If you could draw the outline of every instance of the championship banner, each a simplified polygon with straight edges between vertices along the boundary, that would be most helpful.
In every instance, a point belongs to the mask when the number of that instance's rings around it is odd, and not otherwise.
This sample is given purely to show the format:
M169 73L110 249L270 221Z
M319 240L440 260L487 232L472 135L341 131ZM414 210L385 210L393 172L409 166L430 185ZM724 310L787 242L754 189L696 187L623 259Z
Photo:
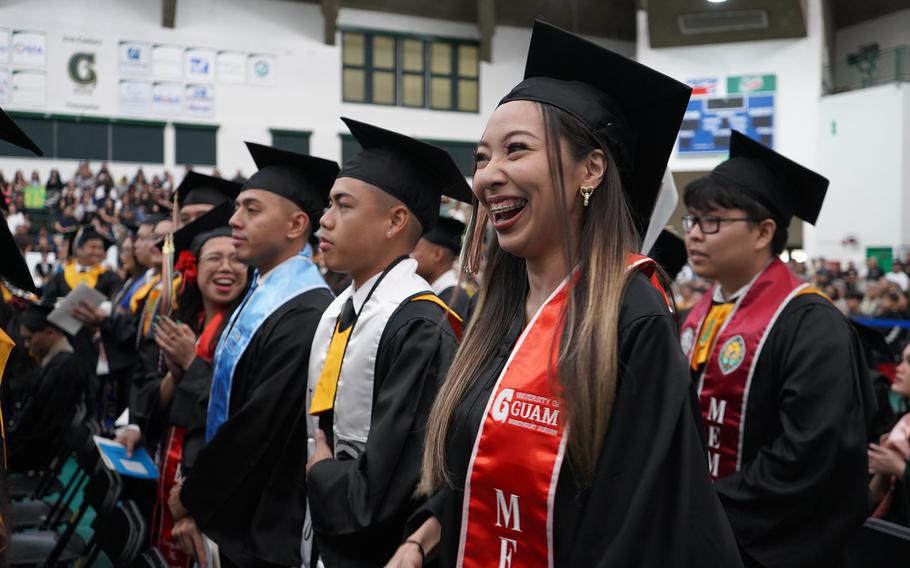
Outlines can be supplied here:
M241 52L225 51L219 51L216 56L216 77L219 82L234 84L243 84L246 80L247 54Z
M215 91L213 85L190 84L186 86L184 95L186 112L187 115L197 117L210 117L214 116L215 106Z
M67 82L60 85L64 100L65 106L71 109L97 111L101 109L101 104L98 99L99 81L103 74L100 70L99 60L103 55L103 43L101 39L79 36L64 35L62 39L63 60Z
M126 114L148 114L151 108L152 90L151 84L149 81L137 79L121 79L119 83L119 105L120 111Z
M152 71L152 47L150 43L126 40L119 41L119 72L123 75L148 76Z
M17 30L12 33L10 49L11 53L11 62L14 67L22 67L45 68L47 60L47 40L45 32Z
M152 46L152 73L156 79L181 79L183 76L183 67L184 63L183 59L184 51L180 46L165 44L156 44Z
M184 75L187 80L203 82L213 81L215 76L215 54L214 50L201 48L187 48L184 54Z
M253 85L272 86L277 82L275 77L277 60L275 56L264 54L254 54L249 56L248 65L248 82Z
M47 100L46 79L46 75L44 71L34 70L14 70L12 73L12 90L11 103L15 105L41 107L46 106Z
M0 105L7 105L10 101L12 85L10 71L5 68L0 68Z
M157 82L152 85L151 93L152 107L152 113L170 116L176 116L180 114L182 110L183 98L183 86L181 83L169 82Z
M6 66L9 62L11 31L7 28L0 27L0 65Z

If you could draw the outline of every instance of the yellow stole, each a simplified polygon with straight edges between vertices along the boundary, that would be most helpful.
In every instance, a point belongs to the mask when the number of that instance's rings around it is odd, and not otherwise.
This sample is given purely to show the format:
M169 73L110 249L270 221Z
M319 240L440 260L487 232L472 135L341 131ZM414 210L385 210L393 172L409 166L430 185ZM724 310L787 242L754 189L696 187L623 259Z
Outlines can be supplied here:
M83 272L77 271L77 262L70 262L65 265L64 270L64 278L70 289L74 289L84 282L89 288L95 288L99 277L109 269L100 264L94 266Z

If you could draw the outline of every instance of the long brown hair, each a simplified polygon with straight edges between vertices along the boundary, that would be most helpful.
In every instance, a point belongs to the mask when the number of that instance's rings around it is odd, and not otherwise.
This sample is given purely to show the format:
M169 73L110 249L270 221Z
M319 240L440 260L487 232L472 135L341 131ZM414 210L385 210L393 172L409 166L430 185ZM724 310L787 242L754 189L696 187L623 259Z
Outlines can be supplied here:
M568 453L575 478L584 486L590 484L610 421L619 369L618 354L618 325L621 301L628 280L627 257L640 246L628 204L622 189L621 170L609 148L600 143L586 126L565 112L546 104L536 103L543 116L552 190L556 192L556 221L561 223L566 266L580 265L578 278L569 295L561 338L557 362L558 384L554 390L560 397L568 416ZM482 286L474 317L469 326L430 414L418 494L428 495L450 482L445 453L446 440L455 409L497 351L512 323L524 319L524 305L529 289L525 261L502 250L494 237L489 245ZM569 218L564 196L565 185L560 141L564 142L572 158L578 162L597 149L605 152L608 165L603 181L595 190L585 211L577 250L571 252ZM475 199L475 212L467 235L479 235L486 216ZM463 264L477 258L476 241L464 250Z

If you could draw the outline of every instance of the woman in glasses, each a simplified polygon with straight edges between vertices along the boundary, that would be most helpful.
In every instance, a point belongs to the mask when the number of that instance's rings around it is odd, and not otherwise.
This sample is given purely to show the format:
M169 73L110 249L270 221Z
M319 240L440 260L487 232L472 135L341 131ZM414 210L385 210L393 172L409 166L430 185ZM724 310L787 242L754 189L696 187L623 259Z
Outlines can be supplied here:
M746 566L804 567L841 565L846 543L865 518L867 421L872 416L863 406L872 397L859 342L851 327L833 303L796 276L778 258L787 243L789 223L794 216L813 224L817 218L828 186L828 180L735 131L731 137L730 159L687 187L683 197L690 214L683 220L690 265L697 275L717 283L689 313L680 336L699 392L711 475L739 543Z
M411 519L409 535L389 566L417 568L433 553L441 566L640 567L739 567L736 545L705 471L705 458L689 396L689 379L665 295L652 281L653 261L636 255L691 91L684 84L540 21L534 27L525 76L492 113L476 152L475 209L468 259L473 267L485 218L490 220L496 235L489 248L479 304L429 418L420 492L430 499Z

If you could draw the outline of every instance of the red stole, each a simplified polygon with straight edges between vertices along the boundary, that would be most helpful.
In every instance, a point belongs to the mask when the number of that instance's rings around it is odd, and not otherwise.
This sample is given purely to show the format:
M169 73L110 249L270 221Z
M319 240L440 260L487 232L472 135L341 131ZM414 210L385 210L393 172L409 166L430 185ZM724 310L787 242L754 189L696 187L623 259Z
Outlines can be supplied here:
M168 498L173 487L183 481L181 467L183 443L187 428L172 426L168 428L164 449L160 457L161 464L156 497L156 507L152 527L152 543L160 549L170 565L175 568L188 568L191 564L191 558L180 549L172 535L174 523L168 504ZM224 312L217 312L205 327L197 342L196 355L211 364L218 340L223 327L225 316Z
M464 492L462 524L457 565L467 568L554 566L553 515L557 483L567 444L567 427L560 413L556 364L570 286L568 278L547 300L521 334L491 394L471 457ZM655 266L652 260L635 255L629 260L629 269L641 268L647 276L654 276Z
M809 286L795 277L787 266L776 258L754 281L744 296L740 297L718 332L716 340L702 372L699 385L700 404L707 438L709 472L713 480L725 477L739 470L742 465L742 445L749 392L754 371L769 332L788 302ZM690 312L680 334L683 348L691 364L704 322L712 305L713 287Z

